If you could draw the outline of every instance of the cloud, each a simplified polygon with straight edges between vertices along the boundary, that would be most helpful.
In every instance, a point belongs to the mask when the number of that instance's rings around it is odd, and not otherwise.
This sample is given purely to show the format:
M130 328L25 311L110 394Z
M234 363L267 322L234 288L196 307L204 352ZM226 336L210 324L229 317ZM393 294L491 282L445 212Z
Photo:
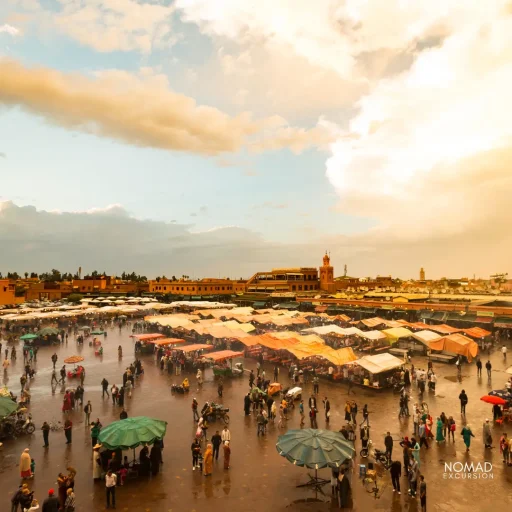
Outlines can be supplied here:
M5 33L13 37L20 35L21 33L19 29L9 24L2 24L4 25L0 25L0 34Z
M506 227L509 196L512 191L512 128L509 122L511 113L508 84L512 82L512 17L502 16L502 11L496 8L499 2L486 4L489 11L484 15L478 10L472 19L464 19L443 42L421 53L408 71L382 82L361 100L359 114L352 119L349 133L354 137L332 144L332 156L327 163L327 176L340 197L339 209L346 213L374 217L382 230L399 232L406 237L428 238L439 233L452 234L467 233L469 237L475 225L484 226L489 230L499 232Z
M320 126L307 130L288 126L286 120L278 116L254 120L248 111L232 117L215 108L197 105L193 99L170 90L166 76L146 69L138 76L115 70L96 73L96 80L80 74L69 75L45 68L26 68L14 60L0 59L0 104L18 105L58 125L71 129L76 129L140 146L197 153L205 155L215 155L226 152L236 152L245 147L255 151L288 147L296 152L318 144L324 145L333 139L327 129Z
M30 23L38 30L43 31L46 35L63 34L83 45L88 46L99 52L134 51L147 54L156 48L164 48L174 43L179 35L173 30L173 22L174 6L168 2L155 2L150 0L56 0L52 5L43 1L31 0L8 0L12 5L11 16L25 16L26 24Z
M87 271L98 269L111 273L119 273L128 268L149 276L164 274L184 274L205 277L224 275L235 277L248 277L259 271L288 266L320 266L324 248L330 249L336 273L340 276L344 264L348 265L351 275L391 274L405 278L416 275L421 266L425 267L431 277L449 276L458 277L476 274L485 277L497 270L511 272L509 255L512 248L512 236L508 230L499 234L475 225L471 236L438 234L427 240L410 241L397 236L372 233L350 236L318 237L314 228L304 235L300 243L286 244L267 240L259 233L236 226L222 226L202 232L191 232L192 225L135 219L119 205L82 212L50 212L38 210L34 206L19 207L11 202L0 202L0 237L3 243L1 271L40 272L53 268L69 271L81 266ZM102 251L90 251L99 244Z
M0 158L4 158L5 159L7 158L7 154L3 152L0 152Z

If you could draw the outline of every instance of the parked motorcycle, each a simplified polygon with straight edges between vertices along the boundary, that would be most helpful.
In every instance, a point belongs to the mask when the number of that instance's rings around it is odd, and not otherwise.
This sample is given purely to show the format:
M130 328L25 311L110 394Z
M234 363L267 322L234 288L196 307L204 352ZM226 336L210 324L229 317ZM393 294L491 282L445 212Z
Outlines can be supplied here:
M30 413L26 419L21 418L16 421L15 426L15 435L29 434L33 434L35 430L35 426L32 421L32 417Z
M217 418L223 420L226 425L229 424L230 418L228 414L229 408L225 407L221 404L217 404L214 402L206 402L201 411L201 415L211 422L216 421Z

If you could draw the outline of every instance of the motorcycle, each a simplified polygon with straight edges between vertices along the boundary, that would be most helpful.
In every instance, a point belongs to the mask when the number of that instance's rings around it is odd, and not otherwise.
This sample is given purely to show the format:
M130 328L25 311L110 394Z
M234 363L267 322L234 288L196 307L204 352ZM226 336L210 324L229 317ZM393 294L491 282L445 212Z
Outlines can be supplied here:
M185 392L189 392L189 388L188 387L184 387L181 385L172 384L171 387L171 392L176 392L180 394L184 394Z
M35 426L32 421L32 417L30 413L26 419L21 418L17 420L15 424L15 435L29 434L33 434L35 430Z
M226 425L229 424L230 419L228 413L230 408L225 407L221 404L216 404L214 401L209 404L207 402L201 411L203 415L206 414L207 419L211 422L217 419L223 420Z
M384 451L378 449L374 449L372 455L376 462L380 463L386 468L384 469L389 469L391 465L391 462ZM361 457L366 458L370 454L370 450L373 444L370 438L367 443L366 447L363 448L360 452Z

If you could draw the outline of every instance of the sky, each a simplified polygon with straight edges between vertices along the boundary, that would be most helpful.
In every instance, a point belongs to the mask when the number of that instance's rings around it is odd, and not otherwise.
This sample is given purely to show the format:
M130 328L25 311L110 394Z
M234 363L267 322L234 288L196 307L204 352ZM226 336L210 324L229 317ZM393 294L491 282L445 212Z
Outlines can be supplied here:
M486 277L497 272L511 272L510 198L512 190L512 103L509 89L512 82L512 2L508 0L316 0L259 0L2 0L0 4L0 271L99 270L114 273L134 270L149 277L169 275L249 277L256 272L284 266L319 266L326 249L339 276L347 263L349 275L417 277L422 266L429 277Z

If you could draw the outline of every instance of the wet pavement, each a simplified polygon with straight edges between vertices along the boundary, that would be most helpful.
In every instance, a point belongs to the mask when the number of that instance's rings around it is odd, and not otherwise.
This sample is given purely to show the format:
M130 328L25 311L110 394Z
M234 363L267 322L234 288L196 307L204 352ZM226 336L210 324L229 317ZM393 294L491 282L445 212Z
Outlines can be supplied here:
M243 397L248 389L248 377L225 380L223 403L230 408L231 453L231 470L224 470L221 454L210 479L192 471L190 447L196 428L192 418L191 401L195 395L201 406L207 400L217 400L217 388L210 369L206 373L202 390L194 392L195 380L191 375L192 391L187 395L173 395L170 390L170 383L181 383L182 377L162 375L152 356L142 356L146 372L138 382L131 399L124 399L129 416L147 415L168 421L162 470L156 477L130 480L117 489L117 509L136 512L159 511L187 512L206 510L213 512L231 510L255 511L330 510L329 486L324 487L327 497L295 486L307 480L307 469L294 466L278 455L275 446L277 436L286 430L270 424L266 437L257 437L255 416L245 417L243 413ZM482 425L486 418L492 418L491 407L478 399L491 389L502 388L507 377L503 370L508 367L500 353L493 353L490 358L493 365L492 384L485 378L477 379L475 364L463 367L463 382L457 382L455 365L433 364L438 377L436 395L426 392L425 396L434 420L441 412L454 417L457 423L455 443L442 444L421 452L421 468L428 485L428 510L450 511L469 510L488 511L512 502L512 468L504 468L498 446L499 435L504 431L512 432L510 426L493 428L494 450L483 450ZM105 510L105 493L103 483L93 483L90 430L85 426L82 409L70 413L73 424L73 443L66 446L63 431L50 433L50 449L44 450L40 426L44 420L63 420L61 409L63 391L59 386L53 395L50 384L52 346L39 350L36 376L31 384L32 402L30 408L37 429L35 434L5 441L0 451L1 497L0 510L6 510L20 481L17 467L22 450L28 446L36 464L36 476L28 483L41 503L50 487L57 489L56 476L70 465L77 469L75 490L78 512ZM86 358L85 401L90 400L93 407L92 418L99 417L104 426L119 418L120 407L113 407L110 399L102 399L100 383L105 376L111 385L122 383L122 373L133 359L133 343L128 329L109 329L102 360L94 355L94 349L86 344L79 350L70 336L69 345L57 347L58 369L66 357L78 353ZM355 388L355 395L349 395L358 402L359 412L366 402L370 411L371 436L375 447L384 448L383 437L388 429L395 439L412 433L412 419L398 421L398 396L389 391L378 393ZM420 509L419 502L403 494L399 496L392 492L389 476L384 474L379 480L379 495L377 499L364 489L356 471L353 488L353 510L415 511ZM489 462L493 464L493 479L454 480L445 478L444 469L444 462ZM330 430L339 430L345 421L343 408L347 395L347 386L320 381L320 399L328 395L331 404ZM461 420L458 396L463 387L468 394L467 419L475 435L470 454L466 454L460 433ZM19 359L9 370L7 384L15 394L19 394L23 359ZM300 419L297 410L291 413L287 428L298 428ZM416 367L426 368L426 361L418 357L413 360ZM223 426L218 422L209 428L209 437ZM121 343L125 357L118 361L117 348ZM327 427L321 410L318 422L320 428ZM321 470L318 475L330 478L330 470ZM396 458L402 459L399 445L395 443ZM247 368L255 367L255 361L245 360ZM311 391L309 383L304 394L305 402ZM413 387L412 402L416 401L417 391ZM356 452L362 447L357 439ZM407 488L404 476L401 487ZM362 461L357 454L356 466ZM281 382L287 380L281 371Z

